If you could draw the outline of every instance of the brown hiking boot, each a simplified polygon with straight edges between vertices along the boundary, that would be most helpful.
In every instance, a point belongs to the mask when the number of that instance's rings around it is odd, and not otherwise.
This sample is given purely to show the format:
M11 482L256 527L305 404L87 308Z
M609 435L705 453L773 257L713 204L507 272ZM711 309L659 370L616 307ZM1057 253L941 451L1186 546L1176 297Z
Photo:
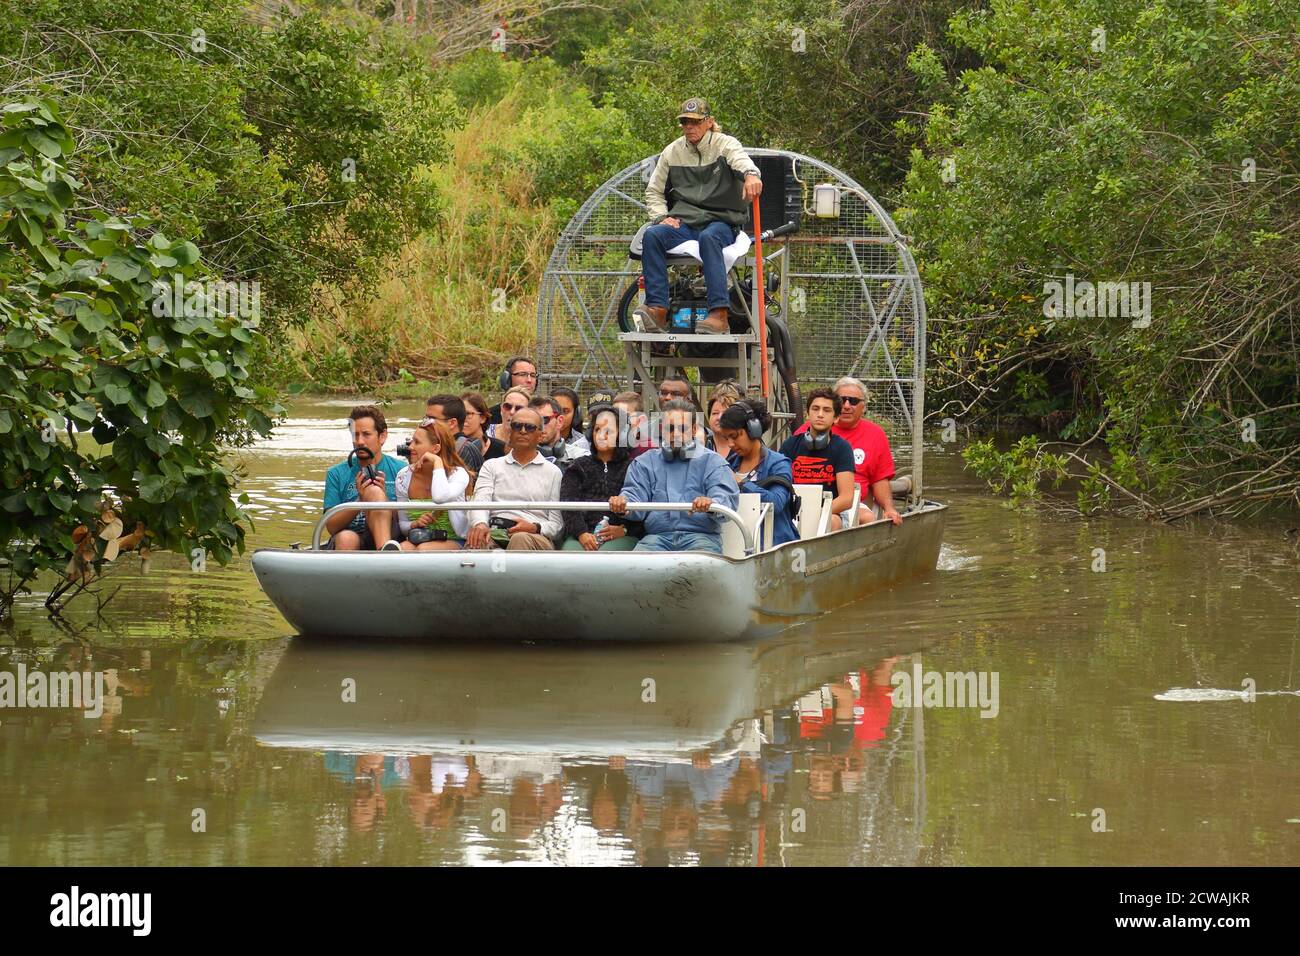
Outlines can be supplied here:
M714 308L709 311L705 319L695 325L695 333L700 334L729 334L728 308Z
M638 332L666 332L668 328L666 307L643 305L637 308L632 312L631 319Z

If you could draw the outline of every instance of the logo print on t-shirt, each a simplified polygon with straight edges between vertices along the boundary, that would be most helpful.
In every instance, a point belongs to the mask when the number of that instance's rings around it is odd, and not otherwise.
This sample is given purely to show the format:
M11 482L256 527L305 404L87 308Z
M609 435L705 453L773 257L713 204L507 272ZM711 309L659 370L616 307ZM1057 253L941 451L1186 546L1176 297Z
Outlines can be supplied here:
M861 448L854 448L854 459L855 465L860 466L865 462L865 451Z

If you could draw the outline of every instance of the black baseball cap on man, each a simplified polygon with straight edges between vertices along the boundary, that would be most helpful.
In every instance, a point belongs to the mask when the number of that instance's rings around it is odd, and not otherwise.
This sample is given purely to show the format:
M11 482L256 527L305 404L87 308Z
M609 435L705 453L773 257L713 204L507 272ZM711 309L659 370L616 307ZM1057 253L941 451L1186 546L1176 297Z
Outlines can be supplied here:
M711 117L711 112L705 98L693 97L683 102L677 117L679 121L686 118L695 119L705 119Z

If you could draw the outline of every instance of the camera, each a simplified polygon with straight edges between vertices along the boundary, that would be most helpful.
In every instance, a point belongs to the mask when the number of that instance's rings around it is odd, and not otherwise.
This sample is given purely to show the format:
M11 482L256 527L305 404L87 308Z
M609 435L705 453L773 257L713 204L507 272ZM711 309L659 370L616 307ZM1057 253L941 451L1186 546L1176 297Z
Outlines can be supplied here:
M368 465L363 466L362 471L368 481L375 481L378 477L378 471L374 465Z
M489 521L489 527L507 531L517 523L517 519L501 516L492 516Z
M395 454L400 457L405 458L409 460L411 456L411 450L410 441L408 440L398 444L395 449Z
M444 542L450 539L445 530L441 529L417 528L412 528L407 535L407 541L414 545L417 545L428 542Z

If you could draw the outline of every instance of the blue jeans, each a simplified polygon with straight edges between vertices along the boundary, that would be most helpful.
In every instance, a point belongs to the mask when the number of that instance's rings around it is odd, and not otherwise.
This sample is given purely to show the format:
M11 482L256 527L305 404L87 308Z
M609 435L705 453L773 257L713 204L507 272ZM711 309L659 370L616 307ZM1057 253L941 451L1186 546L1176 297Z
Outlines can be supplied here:
M640 539L634 551L684 551L699 550L722 554L721 535L696 532L670 532L662 534L649 534Z
M645 280L646 305L668 308L669 300L666 259L667 251L685 241L698 240L707 291L708 308L727 308L729 304L725 267L722 250L735 240L735 232L729 224L715 220L700 230L684 224L677 228L660 223L648 229L643 236L642 267Z

